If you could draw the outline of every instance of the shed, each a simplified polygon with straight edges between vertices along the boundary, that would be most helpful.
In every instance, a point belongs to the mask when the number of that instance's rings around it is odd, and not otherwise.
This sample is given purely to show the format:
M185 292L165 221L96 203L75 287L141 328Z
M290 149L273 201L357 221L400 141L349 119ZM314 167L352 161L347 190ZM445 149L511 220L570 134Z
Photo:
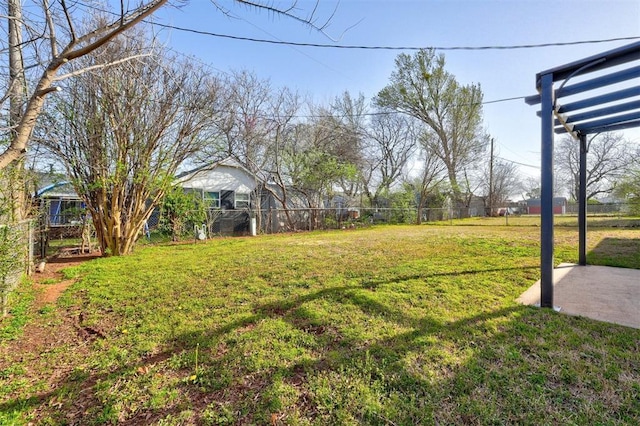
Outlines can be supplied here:
M565 214L567 205L567 199L564 197L553 197L553 214ZM541 199L530 199L526 200L528 214L541 214L541 208L542 204Z

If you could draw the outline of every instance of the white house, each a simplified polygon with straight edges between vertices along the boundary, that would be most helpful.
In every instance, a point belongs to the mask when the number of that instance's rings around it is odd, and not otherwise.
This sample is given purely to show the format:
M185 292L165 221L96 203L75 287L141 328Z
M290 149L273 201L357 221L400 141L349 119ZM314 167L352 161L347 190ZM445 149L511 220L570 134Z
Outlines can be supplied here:
M250 218L256 213L252 211L256 206L255 191L260 183L253 174L232 158L228 158L183 173L177 176L176 184L188 192L195 192L204 200L208 208L207 226L209 234L230 235L240 235L250 233Z
M251 206L251 194L258 185L257 179L245 168L235 160L228 158L218 162L197 168L179 175L176 184L182 186L186 191L199 192L210 208L228 210L248 210Z

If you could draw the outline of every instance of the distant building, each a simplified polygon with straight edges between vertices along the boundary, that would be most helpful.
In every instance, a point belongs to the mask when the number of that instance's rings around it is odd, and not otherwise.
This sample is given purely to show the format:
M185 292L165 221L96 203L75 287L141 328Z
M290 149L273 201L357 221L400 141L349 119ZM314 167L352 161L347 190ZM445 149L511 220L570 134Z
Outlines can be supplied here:
M565 214L567 207L567 199L564 197L553 197L553 214ZM528 214L541 214L541 199L528 199L526 201Z
M210 216L209 232L212 234L231 235L245 234L249 232L251 214L256 203L254 199L255 191L261 184L252 173L235 160L229 158L188 171L178 175L176 184L180 186L187 192L195 193L202 198L209 210Z
M39 200L40 206L45 209L47 217L47 225L52 226L63 226L68 225L75 226L82 223L82 216L84 213L85 205L73 188L71 182L60 179L60 180L49 182L35 193L35 198Z

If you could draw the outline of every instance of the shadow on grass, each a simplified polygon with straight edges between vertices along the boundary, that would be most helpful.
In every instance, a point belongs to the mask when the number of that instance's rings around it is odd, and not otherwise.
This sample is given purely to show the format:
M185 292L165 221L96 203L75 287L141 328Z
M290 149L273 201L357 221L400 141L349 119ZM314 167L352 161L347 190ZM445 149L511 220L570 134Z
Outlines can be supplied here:
M333 287L311 292L290 300L285 298L269 303L256 305L246 317L213 329L182 334L165 343L165 350L152 356L126 364L115 370L81 378L71 375L61 380L54 391L1 404L1 412L32 409L56 412L51 407L64 400L65 407L83 407L76 412L59 413L60 421L76 423L105 410L97 393L100 383L114 378L130 376L179 354L199 348L210 351L209 359L203 359L201 383L181 382L175 387L190 398L190 409L200 414L211 404L232 405L233 424L268 424L270 420L262 415L287 408L273 394L274 387L281 383L297 390L296 409L303 418L335 424L345 420L345 415L357 415L356 421L367 424L400 424L483 423L497 414L467 397L483 386L490 373L482 364L502 355L498 353L507 341L534 333L536 327L522 328L521 318L533 317L532 323L543 324L557 320L556 314L516 305L484 310L480 307L476 313L454 321L443 320L434 315L414 316L375 297L374 287L407 279L426 278L429 274L390 281ZM265 320L279 320L318 342L314 358L277 365L255 371L237 364L245 357L240 347L219 351L218 346L233 333L249 333ZM381 318L400 327L401 331L368 339L355 337L326 318L315 316L308 305L318 300L349 309L371 318ZM140 408L126 420L126 424L149 424L185 410L184 404L174 404L157 409ZM379 404L364 402L367 386L383 388L378 396ZM526 421L530 417L517 418L517 407L507 407L503 421ZM444 275L476 274L532 268L524 267L458 272ZM408 363L406 359L409 355L430 360ZM315 388L325 378L327 388ZM582 320L567 318L563 324Z
M539 268L538 264L530 266L510 267L487 268L483 269L468 270L445 272L430 272L405 275L400 275L392 279L383 277L375 279L362 279L362 288L372 289L382 285L391 284L395 284L406 281L413 280L422 280L430 278L445 277L454 277L487 273L495 273L513 271L533 270Z
M608 266L625 267L627 268L640 269L640 239L636 238L617 238L610 237L602 239L588 254L587 263Z
M611 228L634 229L640 228L640 219L635 218L619 217L593 216L587 216L587 228ZM578 226L578 220L577 216L557 216L554 221L555 227L564 227L573 228Z

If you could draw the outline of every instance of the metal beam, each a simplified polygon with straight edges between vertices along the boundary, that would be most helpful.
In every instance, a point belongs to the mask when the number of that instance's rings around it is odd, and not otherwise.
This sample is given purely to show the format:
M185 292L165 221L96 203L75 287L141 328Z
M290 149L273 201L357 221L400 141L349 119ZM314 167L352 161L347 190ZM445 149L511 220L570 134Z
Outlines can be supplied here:
M640 99L635 101L632 101L614 105L608 107L591 110L586 112L573 114L567 118L566 123L575 123L591 119L633 110L638 110L637 113L640 114ZM557 120L555 126L561 125L561 123Z
M595 55L570 63L541 72L537 74L537 87L539 90L542 86L542 76L552 74L553 76L553 81L557 81L564 80L577 70L588 64L604 59L603 61L589 68L589 72L593 72L626 63L636 60L640 60L640 42L636 42L631 44Z
M556 103L556 98L587 92L631 80L640 78L640 41L631 44L541 72L536 75L536 88L539 94L525 98L525 102L530 105L540 104L541 130L541 286L540 307L553 308L554 220L554 173L553 169L554 125L558 126L554 131L560 133L569 132L579 137L580 143L579 232L579 264L586 264L587 202L586 198L587 134L620 130L629 128L640 127L640 86L634 82L629 86L602 94L595 94L590 98L577 100L561 106ZM567 84L573 77L603 70L627 63L629 68L618 70L570 85ZM554 82L563 82L557 90L554 90ZM619 102L629 98L635 98L630 101ZM634 67L629 63L635 62Z
M586 185L587 181L586 177L587 159L587 136L581 133L579 137L580 147L579 174L579 192L578 196L579 210L578 217L579 239L579 265L587 265L586 256L586 241L587 223L586 219L587 209L587 204Z
M640 77L640 66L629 68L616 72L571 85L566 86L556 91L556 99L569 96L610 85L619 83L636 78Z
M553 162L554 140L553 128L554 96L553 84L554 78L553 74L546 74L541 76L541 107L542 111L541 128L541 294L540 303L541 307L553 308L553 278L554 246L553 201L554 177Z
M603 118L575 124L573 128L578 131L582 129L588 130L589 129L601 127L605 127L622 123L624 123L640 118L640 111L636 111L631 113L616 115Z
M612 102L636 96L640 96L640 86L623 89L613 92L609 92L605 94L574 102L565 104L557 109L557 113L565 113L591 107L610 102Z
M593 134L607 132L612 132L624 130L634 128L640 127L640 116L638 119L629 121L622 123L618 124L614 124L600 127L595 127L581 130L587 134ZM564 133L564 130L559 132L560 133Z
M555 133L560 134L567 132L571 133L571 132L594 133L593 129L605 129L610 126L621 125L628 123L632 123L640 119L640 111L631 113L608 117L597 120L579 123L564 123L559 118L560 124L556 124Z

